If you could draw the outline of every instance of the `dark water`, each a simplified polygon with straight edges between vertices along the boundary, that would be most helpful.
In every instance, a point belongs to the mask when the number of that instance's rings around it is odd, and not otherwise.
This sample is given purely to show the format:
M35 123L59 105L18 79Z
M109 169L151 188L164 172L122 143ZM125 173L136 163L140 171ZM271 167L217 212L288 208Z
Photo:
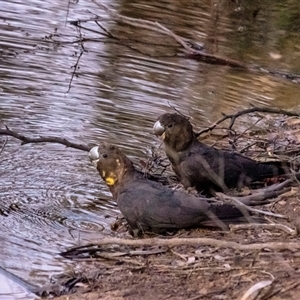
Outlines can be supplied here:
M107 14L90 1L71 2L67 15L68 4L61 1L15 1L1 0L0 12L0 124L2 129L6 125L16 131L34 137L41 135L64 137L75 142L86 144L107 141L117 144L136 162L147 157L150 147L160 144L152 134L152 125L160 113L172 110L171 106L192 117L195 125L206 126L218 119L222 112L229 113L254 105L276 107L288 109L298 109L300 102L300 85L283 77L256 71L238 70L228 66L213 65L175 55L182 52L174 40L157 32L113 23ZM33 144L21 145L15 138L9 138L0 156L0 258L1 266L22 278L39 285L47 282L51 276L61 273L71 262L56 255L68 247L113 234L109 226L118 214L117 208L104 184L100 180L85 152L54 144ZM286 3L279 1L209 1L140 1L101 1L121 14L132 17L159 22L181 36L198 43L203 43L207 52L271 70L300 75L300 6L297 0ZM115 39L103 35L103 30L95 24L82 24L98 33L81 29L85 51L79 61L79 68L71 83L73 68L83 47L78 41L80 33L66 21L91 18L94 12L103 18L101 25L114 34ZM10 294L15 299L29 299L29 296L12 290ZM0 299L8 299L9 295L2 288L0 283ZM0 149L4 144L7 138L0 135Z

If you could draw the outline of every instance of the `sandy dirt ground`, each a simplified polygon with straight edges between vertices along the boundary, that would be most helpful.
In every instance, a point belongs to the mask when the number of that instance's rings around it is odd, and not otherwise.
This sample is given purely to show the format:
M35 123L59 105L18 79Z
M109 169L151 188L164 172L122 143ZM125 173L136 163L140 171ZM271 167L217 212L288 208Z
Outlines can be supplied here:
M282 224L288 227L277 226L273 228L262 225L258 227L250 225L243 228L234 228L224 232L216 230L202 229L186 230L178 232L173 238L212 238L221 241L233 241L240 244L250 244L267 243L264 249L240 250L233 247L216 247L201 245L188 246L182 245L170 248L150 246L140 247L116 246L116 248L103 248L98 258L78 260L78 272L68 274L72 278L85 278L72 289L76 292L69 295L56 298L61 300L98 299L213 299L300 299L300 238L298 234L300 208L299 201L299 188L293 188L292 192L282 195L273 203L263 207L265 210L284 215L286 219L268 217L269 222L273 224ZM267 247L270 242L284 242L286 246L279 250ZM157 254L140 255L128 254L132 250L162 252ZM299 249L289 247L288 242L299 243ZM123 254L119 256L110 255L118 252Z

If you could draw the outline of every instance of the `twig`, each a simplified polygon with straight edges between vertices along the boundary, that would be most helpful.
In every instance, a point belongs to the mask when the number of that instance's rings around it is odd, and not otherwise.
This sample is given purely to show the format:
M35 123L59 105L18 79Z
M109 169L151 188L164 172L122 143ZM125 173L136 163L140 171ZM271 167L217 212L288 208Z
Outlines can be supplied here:
M196 51L191 48L183 39L167 28L161 24L157 22L154 23L166 33L172 37L180 44L181 44L188 53L192 53L196 54Z
M119 40L120 39L118 39L113 35L105 28L97 21L94 22L105 32L108 37Z
M80 53L74 66L72 66L74 70L73 70L71 78L69 83L67 92L65 93L68 93L70 91L73 80L75 75L76 75L76 71L78 70L79 66L79 62L84 52L84 51L83 49Z
M248 149L257 144L257 141L255 141L251 143L240 150L239 152L242 153L246 152Z
M236 148L236 146L234 144L236 143L238 139L242 136L248 131L252 128L263 119L262 117L253 124L244 130L242 133L238 134L238 136L234 137L233 141L231 142L232 146L234 145L234 147L233 148L237 149Z
M229 225L230 231L234 232L239 230L252 229L257 229L255 228L264 229L276 229L281 230L290 235L295 236L297 235L297 230L291 228L283 224L265 224L253 223L251 224L231 224Z
M300 117L300 113L291 112L286 110L273 108L255 107L239 111L237 113L228 115L224 114L222 115L225 115L207 128L202 130L197 133L196 132L196 136L199 136L204 133L211 131L218 125L224 121L228 119L231 119L230 126L229 124L228 130L231 130L232 126L233 126L236 119L237 118L245 114L247 114L255 112L259 112L277 114L283 114L289 116L295 116Z
M70 10L71 0L68 0L67 11L65 25L66 25L68 18Z
M289 250L293 251L299 249L300 249L300 242L272 242L260 243L242 244L232 241L227 241L218 239L208 238L174 238L166 239L158 238L136 239L105 238L91 244L85 246L96 246L109 245L113 244L117 245L138 246L163 246L172 247L184 245L195 246L200 246L198 245L206 246L226 248L230 248L241 251L258 250L268 249L273 250Z
M279 283L279 285L278 287L274 286L267 290L265 294L259 297L255 297L255 299L267 300L268 299L272 298L276 295L280 293L281 295L291 290L296 288L300 283L300 281L295 281L286 286L286 284L282 285L282 282L279 280L274 281L274 278L272 281L274 285ZM253 296L252 298L249 299L253 299Z
M79 42L81 49L81 51L74 66L73 65L74 70L73 70L71 78L69 84L68 88L67 93L70 91L71 87L74 77L76 74L76 72L79 68L79 63L82 56L85 51L84 44L82 40L81 28L79 27L77 27L77 30L79 34Z
M87 151L88 153L92 147L93 146L84 145L71 142L64 138L54 137L49 137L41 136L38 138L31 138L27 136L23 135L11 130L6 126L6 129L0 129L0 135L4 135L11 136L22 141L22 145L30 143L41 143L45 142L52 143L56 143L64 145L68 147L80 150Z
M177 256L184 261L187 262L188 259L186 258L189 256L181 254L171 249L171 252L176 256Z
M273 281L271 280L265 280L257 283L250 287L243 295L240 299L241 300L246 300L255 299L259 292L264 288L269 287L272 285Z
M103 10L115 20L131 26L136 26L140 28L146 29L168 35L170 36L169 32L167 32L163 29L157 28L157 24L156 23L151 21L134 18L127 17L119 14L117 13L113 10L107 7L106 5L95 2L97 1L92 0L93 3Z
M184 117L188 120L191 118L185 115L176 108L175 106L171 105L171 104L168 100L167 103L169 106L171 108L177 113Z
M279 291L281 294L285 293L290 290L294 289L298 286L300 285L300 281L295 281L297 282L293 282L287 286L286 285L283 289L282 287L278 288L277 292L276 290L277 294ZM270 294L270 297L275 295L275 294L274 292L271 296Z
M92 29L92 28L85 27L80 24L84 22L85 21L79 20L81 21L71 21L70 24L75 26L78 29L83 29L87 31L101 35L103 35L104 37L108 37L115 38L110 36L109 36L105 33L100 32L100 31ZM81 33L80 36L78 40L72 41L73 45L75 43L80 43L88 41L98 41L99 39L100 38L95 39L91 38L85 38L81 37ZM93 20L97 25L98 25L97 21Z
M101 254L96 257L89 258L85 257L75 257L77 256L71 257L67 257L66 255L66 258L74 260L76 260L76 262L90 262L94 263L96 261L100 260L115 261L115 262L125 264L125 263L130 264L141 267L146 265L145 264L145 263L135 259L130 258L116 257L109 255L109 256L105 254ZM59 254L63 256L64 256L64 253Z
M2 148L1 146L0 155L1 155L8 141L8 140L7 136L4 142Z

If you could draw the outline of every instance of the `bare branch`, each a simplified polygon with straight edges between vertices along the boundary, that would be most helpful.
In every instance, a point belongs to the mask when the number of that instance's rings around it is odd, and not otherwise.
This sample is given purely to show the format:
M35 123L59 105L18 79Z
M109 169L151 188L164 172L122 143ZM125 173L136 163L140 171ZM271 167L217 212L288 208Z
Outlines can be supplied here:
M262 107L253 107L251 108L239 111L237 113L228 115L224 114L225 115L207 128L202 130L197 133L196 132L196 136L200 136L202 134L213 130L218 125L224 121L228 119L231 119L230 126L229 124L228 130L231 130L233 126L236 119L241 116L247 114L255 112L259 112L277 114L281 114L289 116L293 116L300 117L300 112L297 113L281 109Z
M13 137L22 141L21 145L31 143L45 143L43 142L52 143L56 143L64 145L68 147L80 150L87 151L88 153L92 147L93 146L84 145L71 142L64 138L54 137L49 137L41 136L38 138L31 138L27 136L23 135L11 130L6 126L6 129L0 129L0 135L12 136Z

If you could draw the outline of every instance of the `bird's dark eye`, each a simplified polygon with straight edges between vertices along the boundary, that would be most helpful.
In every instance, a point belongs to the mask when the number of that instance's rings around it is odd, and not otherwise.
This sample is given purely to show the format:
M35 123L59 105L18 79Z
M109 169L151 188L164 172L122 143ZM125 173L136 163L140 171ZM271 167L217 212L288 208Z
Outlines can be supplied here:
M104 158L107 158L107 154L102 154L103 159Z
M168 125L168 126L166 127L171 128L173 127L173 123L169 124Z

